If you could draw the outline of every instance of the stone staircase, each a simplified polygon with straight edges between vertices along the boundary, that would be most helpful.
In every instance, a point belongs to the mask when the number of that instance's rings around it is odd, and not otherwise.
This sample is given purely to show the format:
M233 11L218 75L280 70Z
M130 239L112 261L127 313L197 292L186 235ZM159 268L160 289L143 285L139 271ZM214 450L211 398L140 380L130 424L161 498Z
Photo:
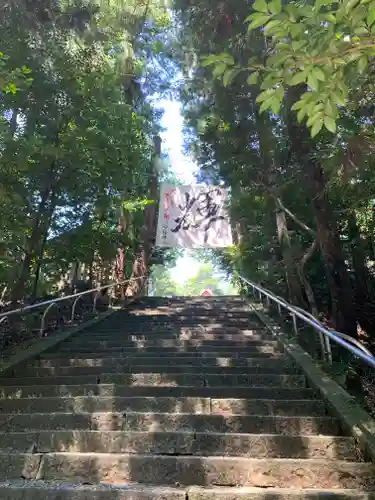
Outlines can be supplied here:
M60 344L59 348L2 375L0 379L0 500L242 500L311 499L323 496L335 499L375 499L375 472L372 464L361 461L352 438L342 435L339 422L329 415L323 401L307 384L305 378L282 351L277 339L266 332L241 298L155 299L141 299L127 310L116 312L103 321Z

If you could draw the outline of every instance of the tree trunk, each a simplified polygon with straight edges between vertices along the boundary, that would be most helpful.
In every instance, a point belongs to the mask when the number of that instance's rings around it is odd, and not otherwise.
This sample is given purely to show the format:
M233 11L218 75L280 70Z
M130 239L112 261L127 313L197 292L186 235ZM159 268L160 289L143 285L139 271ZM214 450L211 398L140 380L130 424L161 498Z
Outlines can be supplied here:
M355 280L356 310L357 310L358 320L362 328L363 328L370 336L375 324L375 308L371 291L371 278L366 264L365 253L362 238L358 226L355 212L351 211L348 216L348 232L352 258Z
M143 288L147 277L149 260L155 237L156 222L156 199L158 194L158 189L157 174L154 163L160 154L161 141L159 137L155 137L155 153L153 163L153 170L151 174L150 186L149 191L151 200L155 200L151 205L146 206L144 214L144 224L141 230L140 241L140 245L135 258L131 275L129 284L126 290L126 296L137 296Z
M306 176L316 222L317 240L324 262L331 300L332 308L332 318L334 322L335 328L353 337L357 337L356 311L353 292L345 262L335 218L327 196L327 186L325 181L323 169L312 149L312 144L307 127L297 123L295 113L289 109L298 99L304 88L292 87L288 94L288 130L290 153L290 157L300 164Z
M341 244L336 222L326 192L327 188L322 167L313 160L308 167L309 170L308 175L312 197L312 203L317 226L317 239L322 255L325 266L331 298L332 318L336 329L357 338L357 326L355 304L352 287L342 251Z
M277 235L283 259L287 284L288 288L289 300L296 305L302 306L304 302L303 299L302 291L294 257L291 243L288 231L286 217L284 212L277 209L276 216Z
M18 277L13 287L11 294L11 300L12 304L17 304L17 302L21 300L24 295L25 286L30 275L31 263L34 256L40 243L41 234L41 230L43 227L43 220L46 216L49 209L48 205L48 201L51 195L51 188L46 188L41 194L41 198L37 211L34 215L31 226L31 233L25 244L24 255L21 264L21 269Z
M125 280L125 246L123 241L121 241L117 249L116 264L116 280L120 282ZM119 219L118 224L118 231L123 237L125 233L127 226L127 222L123 206L119 209L121 210ZM124 284L119 286L121 300L125 297L126 286ZM128 193L124 192L123 201Z

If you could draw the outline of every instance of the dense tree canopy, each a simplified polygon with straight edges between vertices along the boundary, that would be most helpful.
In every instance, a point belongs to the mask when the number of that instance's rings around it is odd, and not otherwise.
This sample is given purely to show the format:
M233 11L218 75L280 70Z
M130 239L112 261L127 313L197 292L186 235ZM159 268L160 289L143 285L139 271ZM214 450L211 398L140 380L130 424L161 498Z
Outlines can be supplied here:
M285 2L257 0L223 1L219 2L175 0L180 37L175 51L185 78L181 94L184 104L187 143L200 168L200 181L223 182L231 189L231 212L241 240L232 252L217 255L230 269L233 265L243 274L317 314L323 313L332 326L353 336L357 336L357 324L371 335L375 322L374 273L374 222L373 211L374 187L373 69L374 39L373 28L375 3L366 1L309 1L289 0Z
M16 302L31 294L32 298L48 290L62 278L74 262L84 269L85 277L98 282L114 277L121 280L145 270L144 263L139 267L140 259L149 260L153 234L152 215L157 197L157 181L154 169L154 150L153 137L159 133L159 115L145 99L146 93L157 91L164 83L162 78L145 78L158 56L157 48L170 23L163 0L143 2L106 2L66 0L62 2L11 0L1 5L0 46L0 87L2 91L0 103L0 279L2 300Z

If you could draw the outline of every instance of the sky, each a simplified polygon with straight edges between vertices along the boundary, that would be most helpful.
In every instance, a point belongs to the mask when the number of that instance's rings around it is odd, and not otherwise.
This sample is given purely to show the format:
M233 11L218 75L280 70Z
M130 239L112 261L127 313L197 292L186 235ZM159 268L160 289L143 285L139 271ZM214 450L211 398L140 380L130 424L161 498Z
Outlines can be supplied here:
M162 121L162 126L167 130L161 134L163 142L162 147L162 151L168 154L172 168L176 173L179 179L185 184L196 184L194 174L197 170L197 165L187 156L183 152L183 118L181 114L181 105L178 101L172 100L165 100L157 104L164 109L164 115ZM199 267L199 263L186 250L183 257L177 260L176 267L171 270L171 275L177 282L182 283L196 274Z
M181 105L178 101L172 100L163 100L157 104L164 109L164 115L162 121L162 125L166 130L161 134L162 140L162 152L168 154L171 165L178 178L186 185L196 184L195 174L199 170L192 158L183 153L183 118L181 114ZM194 258L194 250L184 250L184 256L177 260L176 266L171 271L172 278L181 284L191 277L196 275L201 263ZM225 276L219 276L226 282Z

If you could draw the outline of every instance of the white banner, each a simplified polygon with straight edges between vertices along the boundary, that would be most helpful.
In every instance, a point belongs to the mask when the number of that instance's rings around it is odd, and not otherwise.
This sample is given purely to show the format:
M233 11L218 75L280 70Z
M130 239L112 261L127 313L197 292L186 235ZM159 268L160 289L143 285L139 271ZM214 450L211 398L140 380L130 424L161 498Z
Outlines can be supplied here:
M228 191L220 187L199 185L193 186L175 186L165 184L161 185L161 194L156 241L156 247L219 248L233 245L231 226L229 218L225 205L228 195Z

